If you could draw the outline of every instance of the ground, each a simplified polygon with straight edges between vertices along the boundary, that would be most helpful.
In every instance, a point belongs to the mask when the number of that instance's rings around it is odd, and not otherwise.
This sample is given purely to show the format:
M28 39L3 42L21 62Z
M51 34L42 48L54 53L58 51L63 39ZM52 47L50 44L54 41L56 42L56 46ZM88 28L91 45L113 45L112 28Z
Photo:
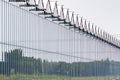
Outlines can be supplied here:
M115 79L120 80L120 77L114 76L109 76L101 77L103 76L99 77L70 77L64 76L50 75L36 75L32 74L34 75L28 75L19 74L15 75L7 76L0 75L0 80L111 80Z

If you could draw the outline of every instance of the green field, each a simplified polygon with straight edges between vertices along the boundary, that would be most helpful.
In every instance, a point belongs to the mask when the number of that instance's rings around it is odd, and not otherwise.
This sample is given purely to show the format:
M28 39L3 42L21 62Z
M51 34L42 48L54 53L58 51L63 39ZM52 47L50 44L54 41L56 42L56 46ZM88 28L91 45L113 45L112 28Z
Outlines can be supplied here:
M17 75L11 75L11 76L3 76L3 75L0 75L0 80L112 80L117 78L118 80L120 80L120 77L117 77L117 76L106 76L106 77L67 77L67 76L55 76L55 75L20 75L20 74L17 74ZM118 78L119 78L119 79Z

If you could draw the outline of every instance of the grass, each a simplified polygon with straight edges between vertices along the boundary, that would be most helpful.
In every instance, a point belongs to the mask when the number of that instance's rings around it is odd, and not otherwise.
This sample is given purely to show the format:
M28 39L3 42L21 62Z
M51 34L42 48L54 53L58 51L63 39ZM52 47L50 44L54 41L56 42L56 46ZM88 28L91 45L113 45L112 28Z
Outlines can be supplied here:
M119 78L118 80L120 80L120 79L120 78L120 77L115 76L111 76L101 77L103 76L99 77L71 77L63 76L49 75L25 75L21 74L18 74L9 76L0 75L0 80L112 80L118 78Z

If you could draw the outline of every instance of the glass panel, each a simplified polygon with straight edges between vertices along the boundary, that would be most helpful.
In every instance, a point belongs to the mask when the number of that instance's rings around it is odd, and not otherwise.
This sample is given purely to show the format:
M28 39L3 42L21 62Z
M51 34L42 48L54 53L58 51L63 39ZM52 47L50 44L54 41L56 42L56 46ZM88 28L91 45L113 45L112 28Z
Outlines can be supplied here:
M61 25L44 18L40 16L34 14L30 12L15 6L10 3L0 0L0 32L0 38L1 36L0 43L0 80L105 80L120 79L120 53L120 49L99 39L84 33L80 31L80 32L70 29L66 26Z

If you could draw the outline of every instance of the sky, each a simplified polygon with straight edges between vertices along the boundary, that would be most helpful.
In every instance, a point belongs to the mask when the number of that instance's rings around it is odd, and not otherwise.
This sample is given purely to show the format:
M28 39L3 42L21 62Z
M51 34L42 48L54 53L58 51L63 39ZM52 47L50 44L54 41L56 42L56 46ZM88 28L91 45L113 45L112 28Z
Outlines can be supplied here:
M117 37L120 39L120 21L119 23L120 19L120 0L58 0L58 4L60 5L63 4L65 8L69 8L71 12L72 11L76 12L75 13L75 14L79 14L79 16L84 18L85 20L86 18L88 22L89 20L92 24L93 23L104 30Z
M54 8L54 2L57 1L58 1L59 8L61 6L59 5L64 5L65 11L68 7L70 10L70 12L73 11L76 13L74 14L79 14L80 17L83 17L83 19L87 19L87 21L91 21L89 22L93 23L102 29L106 31L111 34L120 39L120 23L119 25L120 17L120 0L50 0L51 2L51 4ZM44 5L46 6L47 0L42 0L44 1ZM32 2L34 1L32 0L31 0ZM39 0L35 0L37 1Z

